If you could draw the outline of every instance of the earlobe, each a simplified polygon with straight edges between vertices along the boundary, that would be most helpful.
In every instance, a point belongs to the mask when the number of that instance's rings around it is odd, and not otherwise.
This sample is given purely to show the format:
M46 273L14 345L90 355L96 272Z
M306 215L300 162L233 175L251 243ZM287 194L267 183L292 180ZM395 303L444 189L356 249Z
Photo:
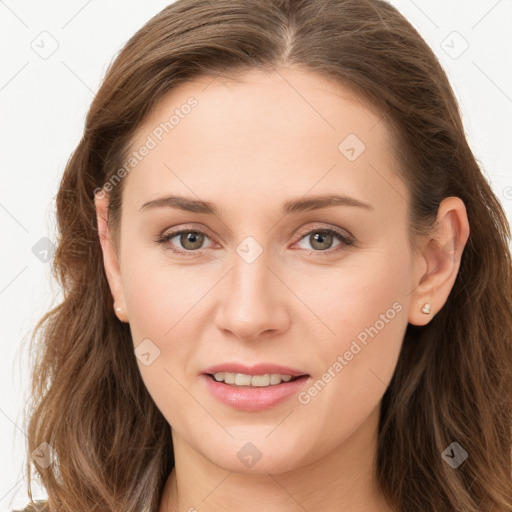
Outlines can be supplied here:
M113 305L116 316L118 317L120 321L127 323L128 321L128 319L123 307L121 306L117 306L117 305L114 301L114 305Z
M95 202L99 240L102 248L104 268L107 279L113 299L113 308L120 321L128 322L128 318L125 303L118 256L113 243L111 231L109 227L108 214L109 196L102 190L95 195Z
M426 268L418 278L414 289L411 294L412 298L409 314L409 323L420 326L427 324L446 302L455 282L460 266L460 262L464 248L469 237L470 230L465 205L459 197L448 197L443 200L439 206L437 218L437 227L434 238L430 239L419 256L422 260L422 269Z

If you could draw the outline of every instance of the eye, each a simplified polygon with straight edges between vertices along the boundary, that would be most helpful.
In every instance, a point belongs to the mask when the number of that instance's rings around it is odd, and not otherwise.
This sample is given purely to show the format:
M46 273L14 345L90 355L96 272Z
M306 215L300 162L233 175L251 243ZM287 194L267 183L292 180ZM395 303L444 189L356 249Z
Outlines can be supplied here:
M346 235L333 229L321 227L310 230L299 240L299 248L309 250L312 252L327 253L329 254L346 248L354 245L354 241Z
M199 250L204 248L203 245L206 240L211 240L204 232L193 229L179 229L181 230L169 231L159 236L156 241L159 243L168 245L172 251L182 254L194 253L195 252L200 252Z
M298 242L299 248L307 250L310 254L315 253L319 255L324 254L331 254L355 245L354 239L332 228L320 227L301 233L302 235ZM204 245L207 240L213 243L209 236L201 230L184 228L168 231L157 237L156 242L163 245L178 254L189 255L200 254L202 249L207 249Z

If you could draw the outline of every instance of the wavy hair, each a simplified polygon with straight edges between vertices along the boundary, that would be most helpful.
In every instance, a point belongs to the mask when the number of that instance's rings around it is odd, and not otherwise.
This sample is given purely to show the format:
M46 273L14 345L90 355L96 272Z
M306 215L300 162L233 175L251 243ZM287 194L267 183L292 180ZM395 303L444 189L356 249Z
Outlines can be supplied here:
M64 293L63 301L40 320L32 336L33 370L31 400L26 409L29 454L46 441L58 456L46 470L27 457L29 488L35 467L48 493L47 511L157 511L165 482L174 464L170 427L146 390L137 366L128 326L116 319L104 270L96 220L94 192L114 176L125 160L136 131L166 93L198 76L234 76L256 68L269 72L279 66L295 66L351 88L381 113L394 141L391 149L400 163L397 171L411 192L408 225L413 241L432 232L441 200L455 195L465 202L471 233L461 258L459 272L446 304L425 327L408 325L395 372L382 400L376 473L382 491L393 510L432 512L510 512L512 508L511 459L512 437L512 268L509 246L510 228L504 213L467 142L457 102L446 75L431 49L407 20L390 4L377 0L177 0L145 24L125 45L110 66L89 110L82 138L67 164L57 196L58 243L52 269ZM455 470L444 461L441 453L455 440L469 453L469 458ZM110 195L109 221L114 229L119 224L123 179Z

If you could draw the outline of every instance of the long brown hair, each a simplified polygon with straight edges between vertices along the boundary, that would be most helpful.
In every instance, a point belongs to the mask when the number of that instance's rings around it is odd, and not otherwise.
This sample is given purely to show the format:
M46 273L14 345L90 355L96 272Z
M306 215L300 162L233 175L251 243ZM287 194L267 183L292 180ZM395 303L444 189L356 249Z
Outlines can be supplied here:
M383 493L396 511L420 511L510 512L512 508L511 459L512 435L512 268L509 248L510 230L503 209L493 193L467 143L456 99L437 58L409 22L393 7L380 0L178 0L152 19L129 40L109 69L89 111L83 136L67 165L57 197L58 243L53 270L64 291L63 302L43 317L36 328L31 347L34 355L32 402L28 406L28 454L47 442L58 456L47 469L27 459L29 480L33 464L48 491L48 508L53 511L157 511L166 479L174 464L170 427L144 387L136 362L128 326L116 320L104 271L96 221L94 191L103 186L123 165L134 133L165 93L197 76L240 73L256 68L266 70L293 65L351 87L380 112L393 136L393 151L400 165L398 171L411 191L409 227L413 236L427 235L434 226L438 207L443 197L458 196L465 202L471 230L455 284L446 304L424 328L408 324L398 365L382 401L376 473ZM455 441L468 452L468 459L454 470L441 455ZM123 180L111 191L109 223L119 223Z

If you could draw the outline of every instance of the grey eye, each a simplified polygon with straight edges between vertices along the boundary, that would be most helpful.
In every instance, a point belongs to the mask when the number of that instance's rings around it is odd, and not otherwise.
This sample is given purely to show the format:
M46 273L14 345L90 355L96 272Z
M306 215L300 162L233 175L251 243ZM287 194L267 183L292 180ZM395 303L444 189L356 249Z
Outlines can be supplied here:
M331 234L323 232L317 232L309 235L309 240L313 248L319 250L325 250L330 248L334 239L334 238Z
M299 242L299 247L303 249L313 249L316 251L326 251L342 243L341 236L338 234L329 230L315 229L303 236Z
M201 248L205 239L205 235L198 232L188 231L189 232L184 232L178 235L179 237L179 241L182 247L187 250L195 250Z

